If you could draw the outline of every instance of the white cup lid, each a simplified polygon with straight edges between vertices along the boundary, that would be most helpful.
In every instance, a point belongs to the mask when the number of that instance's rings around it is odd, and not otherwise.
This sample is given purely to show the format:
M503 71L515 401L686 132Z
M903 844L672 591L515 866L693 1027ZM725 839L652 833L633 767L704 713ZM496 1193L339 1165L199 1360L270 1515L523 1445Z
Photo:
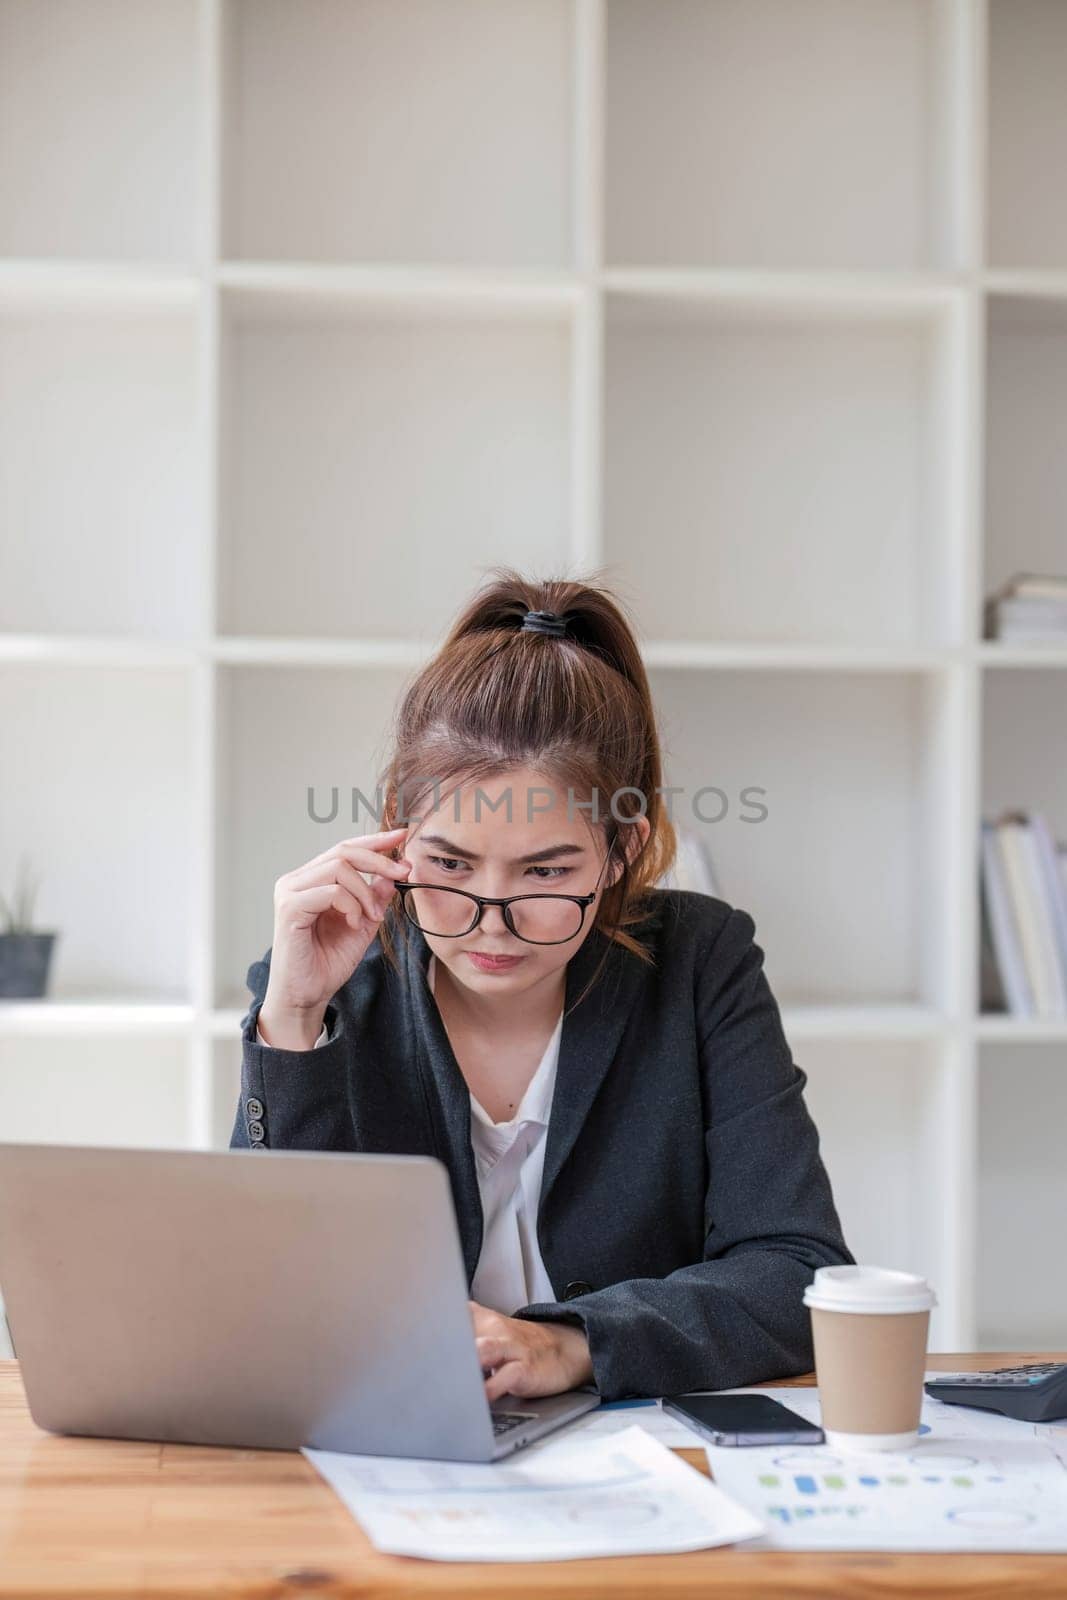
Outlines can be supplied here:
M842 1265L817 1268L814 1281L805 1288L803 1299L805 1305L824 1310L873 1314L911 1313L930 1309L937 1304L936 1294L922 1276L898 1270L862 1265Z

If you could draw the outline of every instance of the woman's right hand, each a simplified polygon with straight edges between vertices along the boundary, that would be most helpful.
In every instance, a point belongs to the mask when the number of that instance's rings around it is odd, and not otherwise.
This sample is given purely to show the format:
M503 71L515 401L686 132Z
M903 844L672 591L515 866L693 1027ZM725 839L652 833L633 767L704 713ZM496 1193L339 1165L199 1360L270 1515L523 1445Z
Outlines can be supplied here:
M402 827L341 841L303 865L281 876L274 885L274 932L266 994L257 1021L264 1040L277 1048L312 1049L321 1029L328 1002L354 972L376 934L395 889L395 882L410 875L410 863L393 859L389 852L404 844L408 829ZM369 884L361 874L376 875Z

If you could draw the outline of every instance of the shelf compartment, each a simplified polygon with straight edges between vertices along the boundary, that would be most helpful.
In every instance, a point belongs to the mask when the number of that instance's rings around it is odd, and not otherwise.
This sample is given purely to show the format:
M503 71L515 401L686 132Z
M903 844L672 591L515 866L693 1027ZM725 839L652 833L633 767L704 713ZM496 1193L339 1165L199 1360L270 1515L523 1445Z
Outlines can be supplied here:
M91 634L173 640L206 629L207 534L202 515L196 314L182 306L153 310L135 300L91 311L73 301L29 308L17 295L0 297L0 500L0 628L22 634Z
M990 0L988 50L989 157L988 258L997 267L1067 268L1067 220L1059 177L1067 163L1067 97L1064 92L1064 64L1067 59L1067 10L1059 0Z
M76 1038L0 1038L0 1119L5 1141L163 1148L188 1146L188 1044L182 1037L158 1036L149 1044L118 1033L111 1036L93 1033Z
M572 182L575 107L573 0L308 0L225 0L224 253L227 257L539 267L568 265L574 253Z
M655 669L650 674L665 752L665 784L684 790L672 799L675 820L697 832L709 854L720 896L752 914L771 986L782 1007L948 1008L953 917L950 785L932 752L949 746L952 685L937 674L802 674L784 678L775 672L737 671L684 672Z
M860 6L827 0L648 0L608 0L606 57L606 254L609 262L868 269L953 264L962 250L955 178L961 156L959 128L965 125L952 65L959 46L960 8L944 0L867 0Z
M986 412L986 523L983 595L988 595L1016 571L1067 574L1067 522L1063 516L1067 497L1067 297L1006 295L988 297ZM988 648L1023 648L991 641ZM1033 649L1057 649L1056 645L1042 642Z
M1063 1234L1064 1198L1063 1128L1067 1119L1067 1081L1062 1044L1028 1044L1021 1046L991 1041L980 1046L978 1105L977 1307L978 1335L975 1348L1001 1350L1054 1350L1062 1348L1067 1314L1067 1282L1055 1266L1057 1246L1048 1247Z
M1067 845L1067 764L1065 760L1065 689L1062 671L1031 666L999 670L991 661L981 680L982 715L980 808L983 819L995 820L1004 810L1042 812L1054 841ZM1067 1019L1018 1017L1007 1012L987 1012L976 1020L978 1038L1028 1042L1059 1037L1067 1039ZM977 892L982 878L979 854L976 846L973 882ZM981 964L976 947L975 966L980 972Z
M951 576L963 535L962 398L957 380L961 315L959 305L895 304L879 311L821 307L792 296L756 307L743 294L713 297L620 293L608 295L605 397L605 552L614 572L640 592L643 629L658 641L909 648L955 641L960 627Z
M223 529L219 576L221 633L359 639L435 637L483 575L485 555L548 571L565 563L569 551L573 342L567 309L521 314L436 313L384 304L320 307L295 299L262 307L255 296L226 295L224 375Z
M0 0L0 255L24 257L106 258L186 260L197 254L201 199L198 127L198 8L196 0L27 0Z
M225 667L219 671L217 705L217 765L219 833L216 905L218 1006L246 1010L251 998L245 984L248 969L271 946L273 934L273 887L278 876L299 867L337 841L379 831L380 826L361 802L354 821L351 790L358 789L372 804L399 694L409 675L398 671L367 669ZM316 815L328 816L334 787L339 791L337 820L317 822L308 812L308 787L314 788Z
M121 999L149 1005L189 1004L192 737L190 681L182 671L44 664L0 665L0 720L8 756L0 772L0 889L10 890L19 858L25 855L40 886L34 925L58 931L46 1004L117 1004Z
M809 1076L804 1098L819 1130L821 1155L827 1168L847 1245L858 1261L924 1274L940 1300L931 1317L931 1349L942 1348L940 1330L952 1326L955 1240L950 1236L946 1215L951 1209L949 1166L944 1159L944 1139L940 1131L953 1113L952 1080L946 1057L934 1042L805 1041L793 1057Z
M982 815L992 818L1005 809L1039 810L1045 814L1050 829L1060 842L1067 843L1067 762L1065 758L1065 688L1061 672L1033 667L1000 672L992 668L983 675Z

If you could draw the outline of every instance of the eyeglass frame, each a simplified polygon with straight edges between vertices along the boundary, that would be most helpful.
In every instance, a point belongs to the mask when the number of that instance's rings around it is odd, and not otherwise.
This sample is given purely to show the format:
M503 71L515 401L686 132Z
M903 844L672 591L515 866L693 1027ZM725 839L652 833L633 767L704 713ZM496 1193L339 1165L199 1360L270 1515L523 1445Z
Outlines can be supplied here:
M618 840L617 831L612 837L593 890L583 895L571 895L563 893L539 892L503 897L486 897L447 885L397 881L394 886L400 895L404 914L408 921L421 932L427 933L407 912L406 894L407 890L422 889L433 890L462 896L475 902L476 913L470 926L456 934L429 934L433 938L465 937L479 926L486 906L496 905L501 908L504 922L509 931L520 941L546 947L567 943L577 937L584 927L586 909L596 898L602 876ZM567 939L549 941L537 941L529 939L518 933L513 925L509 909L512 902L532 899L569 900L578 905L580 912L579 926Z

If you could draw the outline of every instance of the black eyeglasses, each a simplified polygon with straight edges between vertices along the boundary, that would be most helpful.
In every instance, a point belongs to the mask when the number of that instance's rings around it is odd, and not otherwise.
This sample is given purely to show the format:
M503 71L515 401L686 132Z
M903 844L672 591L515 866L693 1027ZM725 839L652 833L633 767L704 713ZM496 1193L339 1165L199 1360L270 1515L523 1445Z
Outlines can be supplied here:
M595 899L600 882L617 840L617 835L610 843L593 890L585 895L535 893L502 897L484 897L460 889L403 881L395 884L407 919L425 934L445 938L465 936L478 926L485 906L500 906L507 929L523 942L547 945L563 943L574 938L583 926L586 909Z

